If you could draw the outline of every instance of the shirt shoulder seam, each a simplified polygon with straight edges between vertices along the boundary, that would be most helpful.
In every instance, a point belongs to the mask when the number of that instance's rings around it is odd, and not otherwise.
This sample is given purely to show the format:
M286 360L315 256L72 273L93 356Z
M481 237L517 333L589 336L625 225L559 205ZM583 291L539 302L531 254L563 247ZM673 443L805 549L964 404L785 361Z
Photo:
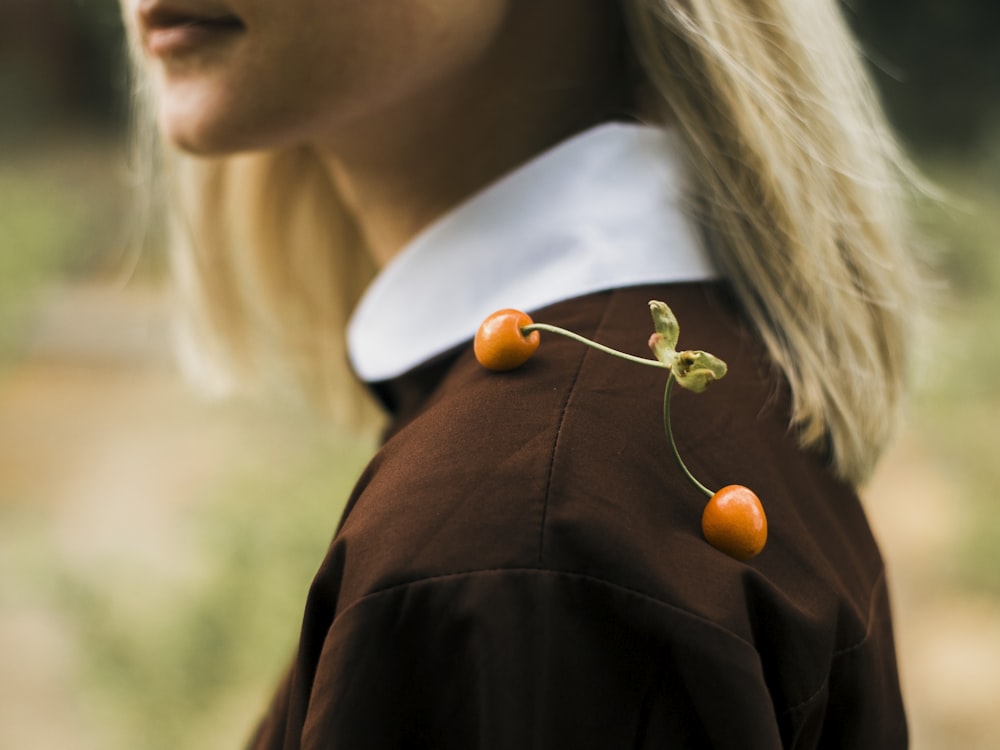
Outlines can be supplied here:
M592 353L589 347L583 347L580 357L560 408L556 423L555 432L549 452L545 487L542 497L542 503L539 526L538 547L538 559L539 565L544 559L544 548L547 512L555 471L556 457L558 452L569 407L576 389L580 375L587 360L588 355ZM605 301L604 308L594 328L594 336L601 330L605 322L610 306L609 302Z
M724 636L757 653L755 646L744 638L713 621L682 606L668 602L643 590L631 587L589 574L542 567L500 567L464 570L419 577L372 590L354 601L344 610L335 616L331 628L340 617L359 606L387 594L421 585L430 585L456 579L482 575L507 575L548 576L579 581L617 591L638 598L668 610L677 615L697 623Z
M797 712L808 706L828 690L834 663L841 658L863 648L871 639L875 615L875 608L879 598L879 592L886 584L885 570L883 567L872 586L868 606L866 622L866 630L863 636L854 644L834 650L831 655L830 666L822 682L816 690L806 699L785 709L784 713L788 714Z

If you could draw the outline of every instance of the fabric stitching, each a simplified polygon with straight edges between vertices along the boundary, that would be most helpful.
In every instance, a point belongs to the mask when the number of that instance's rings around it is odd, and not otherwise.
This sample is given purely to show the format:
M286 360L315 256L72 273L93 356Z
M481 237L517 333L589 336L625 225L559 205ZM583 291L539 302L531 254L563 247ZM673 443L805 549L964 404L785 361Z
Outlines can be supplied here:
M816 699L828 689L829 681L829 672L818 689L810 696L803 701L787 708L782 712L785 714L795 713L814 701Z
M863 637L855 644L833 652L833 658L838 658L862 647L870 640L873 628L874 612L875 606L878 600L876 595L885 583L885 571L883 568L872 587L867 614L866 631Z
M579 359L578 364L568 388L560 410L555 433L550 453L545 488L543 495L539 528L538 551L538 562L541 563L544 558L544 540L548 506L555 468L556 458L568 408L587 357L590 352L590 347L584 347ZM610 297L595 327L592 335L596 337L606 319L610 305Z
M586 574L540 568L487 568L455 572L423 577L398 583L370 592L354 602L344 611L336 615L330 628L346 613L367 602L398 590L418 585L477 575L508 574L535 575L547 575L590 583L642 599L702 625L757 653L756 647L752 643L703 616L664 601L646 592ZM885 572L883 568L873 585L870 596L867 627L864 637L856 643L833 652L831 659L831 667L815 692L802 701L782 710L781 715L792 714L804 708L828 690L833 661L864 646L871 639L873 612L879 590L885 583Z
M342 616L364 603L400 589L447 580L478 575L509 574L532 575L546 575L574 580L578 580L605 587L637 597L699 623L732 639L756 652L756 648L748 641L735 633L696 613L665 601L644 591L619 584L599 577L581 573L544 568L511 567L509 568L494 568L474 569L421 577L416 579L400 582L372 591L358 599L334 617L331 629Z
M819 688L811 695L799 703L785 709L784 713L793 713L803 708L812 702L828 689L830 676L833 668L833 663L838 659L863 647L870 640L873 629L874 611L878 598L878 593L885 583L885 571L883 567L876 579L871 589L866 621L866 631L863 637L857 642L849 646L833 651L831 655L831 665Z

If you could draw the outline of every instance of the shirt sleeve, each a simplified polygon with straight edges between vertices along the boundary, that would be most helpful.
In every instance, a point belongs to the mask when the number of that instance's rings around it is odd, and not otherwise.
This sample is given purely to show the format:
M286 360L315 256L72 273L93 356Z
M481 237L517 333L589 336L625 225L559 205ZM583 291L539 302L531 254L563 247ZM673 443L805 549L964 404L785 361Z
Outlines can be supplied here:
M303 748L395 749L400 748L507 750L534 748L730 748L770 750L781 746L774 713L755 650L748 644L707 621L638 593L585 576L528 569L473 572L417 581L368 595L337 616L328 632L317 667L301 739Z

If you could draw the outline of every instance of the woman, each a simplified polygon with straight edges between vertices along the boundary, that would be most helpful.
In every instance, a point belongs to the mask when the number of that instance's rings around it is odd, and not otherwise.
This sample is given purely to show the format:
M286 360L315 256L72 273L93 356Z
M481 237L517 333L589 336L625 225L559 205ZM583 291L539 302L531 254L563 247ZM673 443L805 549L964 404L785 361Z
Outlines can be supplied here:
M385 441L358 483L309 595L298 652L252 748L797 747L893 748L906 746L883 567L855 493L887 440L901 394L913 274L899 202L902 160L886 132L833 0L479 0L421 0L338 3L327 0L137 0L126 9L168 148L175 268L187 302L186 360L202 379L219 387L295 379L343 418L358 418L355 376L390 415ZM681 346L708 349L729 362L729 375L707 394L674 399L674 429L690 467L710 487L736 481L753 487L767 508L772 537L760 557L741 563L705 544L698 530L702 499L670 460L659 412L663 373L613 360L564 340L548 340L527 366L504 376L477 367L469 344L480 320L497 307L512 307L639 355L651 330L646 300L666 299L681 320Z

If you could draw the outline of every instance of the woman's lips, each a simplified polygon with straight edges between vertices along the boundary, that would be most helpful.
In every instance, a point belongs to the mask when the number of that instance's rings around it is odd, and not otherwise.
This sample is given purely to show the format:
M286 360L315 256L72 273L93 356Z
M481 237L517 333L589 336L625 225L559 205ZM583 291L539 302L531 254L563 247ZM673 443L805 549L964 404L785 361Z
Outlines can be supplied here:
M193 12L159 3L149 4L144 3L139 12L139 18L145 48L153 56L164 58L195 52L232 39L244 31L246 27L240 18L233 14L225 12Z

